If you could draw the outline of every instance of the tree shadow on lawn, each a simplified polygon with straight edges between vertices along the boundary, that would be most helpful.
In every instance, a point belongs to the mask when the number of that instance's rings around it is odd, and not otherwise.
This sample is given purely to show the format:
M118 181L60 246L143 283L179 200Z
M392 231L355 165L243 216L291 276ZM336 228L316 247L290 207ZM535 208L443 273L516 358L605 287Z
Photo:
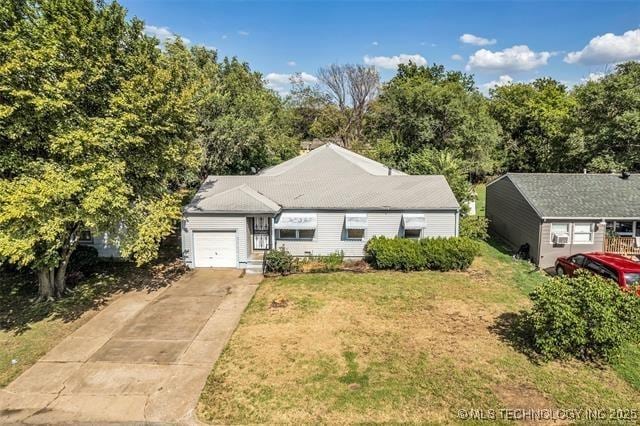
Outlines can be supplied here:
M138 267L132 262L124 261L103 260L81 272L71 272L68 277L68 293L61 299L37 302L37 279L33 273L9 268L0 269L0 330L19 334L28 330L31 324L45 319L60 320L67 322L74 321L86 312L104 305L113 295L134 291L145 291L150 292L168 286L187 271L186 267L176 254L174 243L170 241L164 243L158 260L149 265Z
M494 324L488 327L489 331L517 351L525 355L532 363L539 364L543 361L533 346L533 341L531 329L528 319L528 312L523 310L518 312L506 312L499 315Z

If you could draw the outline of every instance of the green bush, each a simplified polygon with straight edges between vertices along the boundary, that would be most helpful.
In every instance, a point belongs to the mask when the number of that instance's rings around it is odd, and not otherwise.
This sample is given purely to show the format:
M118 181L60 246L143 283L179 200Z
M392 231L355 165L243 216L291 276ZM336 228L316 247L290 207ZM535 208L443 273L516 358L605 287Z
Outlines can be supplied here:
M320 256L319 261L323 264L326 271L335 271L339 269L342 264L344 260L344 251L340 250L325 256Z
M367 259L372 266L378 269L390 269L407 271L428 269L444 271L455 270L466 270L480 250L478 243L466 237L435 238L416 240L397 238L391 239L384 237L373 237L367 244L366 249Z
M489 238L488 231L488 219L483 216L473 216L465 216L461 218L460 223L460 236L470 238L474 240L479 240L483 241Z
M616 283L596 275L582 272L572 277L557 277L544 283L531 294L533 309L525 316L526 331L529 335L535 351L545 359L564 358L571 356L586 360L609 360L617 355L624 344L640 342L640 298L633 292L621 291Z
M299 271L299 261L287 251L283 248L280 249L268 251L264 256L265 272L278 273L278 274L287 275L291 273Z

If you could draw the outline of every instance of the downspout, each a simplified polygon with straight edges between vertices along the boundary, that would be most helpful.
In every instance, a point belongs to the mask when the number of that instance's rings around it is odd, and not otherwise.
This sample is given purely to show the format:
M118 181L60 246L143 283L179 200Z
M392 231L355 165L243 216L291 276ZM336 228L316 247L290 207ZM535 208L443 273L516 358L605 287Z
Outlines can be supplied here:
M460 209L458 209L456 210L455 221L455 237L458 237L459 235L459 223Z

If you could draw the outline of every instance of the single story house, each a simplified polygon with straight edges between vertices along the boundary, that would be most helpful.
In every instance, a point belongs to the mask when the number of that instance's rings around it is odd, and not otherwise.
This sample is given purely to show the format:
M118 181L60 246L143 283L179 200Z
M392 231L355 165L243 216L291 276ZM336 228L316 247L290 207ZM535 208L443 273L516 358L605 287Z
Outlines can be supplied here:
M408 175L330 143L285 162L262 171L255 175L231 176L209 176L184 211L182 222L182 254L187 265L193 268L216 267L260 268L265 250L284 248L295 256L327 255L342 250L346 258L363 258L366 241L374 236L403 237L412 238L457 236L460 206L443 176L426 176Z
M489 220L489 231L517 249L525 244L529 244L531 260L542 268L552 267L557 257L581 252L602 251L630 254L640 253L640 219L640 175L532 173L509 173L488 184L486 192L486 215Z

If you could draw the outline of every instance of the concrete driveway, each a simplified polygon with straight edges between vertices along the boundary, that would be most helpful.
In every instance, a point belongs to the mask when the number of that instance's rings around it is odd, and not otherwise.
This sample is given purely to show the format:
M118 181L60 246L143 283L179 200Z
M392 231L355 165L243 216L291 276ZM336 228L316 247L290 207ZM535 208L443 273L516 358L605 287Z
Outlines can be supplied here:
M210 371L237 325L241 315L254 293L262 277L237 270L219 270L203 269L190 272L171 287L151 294L140 292L126 294L116 300L57 346L0 392L0 422L52 423L69 422L148 422L193 423L196 403Z

